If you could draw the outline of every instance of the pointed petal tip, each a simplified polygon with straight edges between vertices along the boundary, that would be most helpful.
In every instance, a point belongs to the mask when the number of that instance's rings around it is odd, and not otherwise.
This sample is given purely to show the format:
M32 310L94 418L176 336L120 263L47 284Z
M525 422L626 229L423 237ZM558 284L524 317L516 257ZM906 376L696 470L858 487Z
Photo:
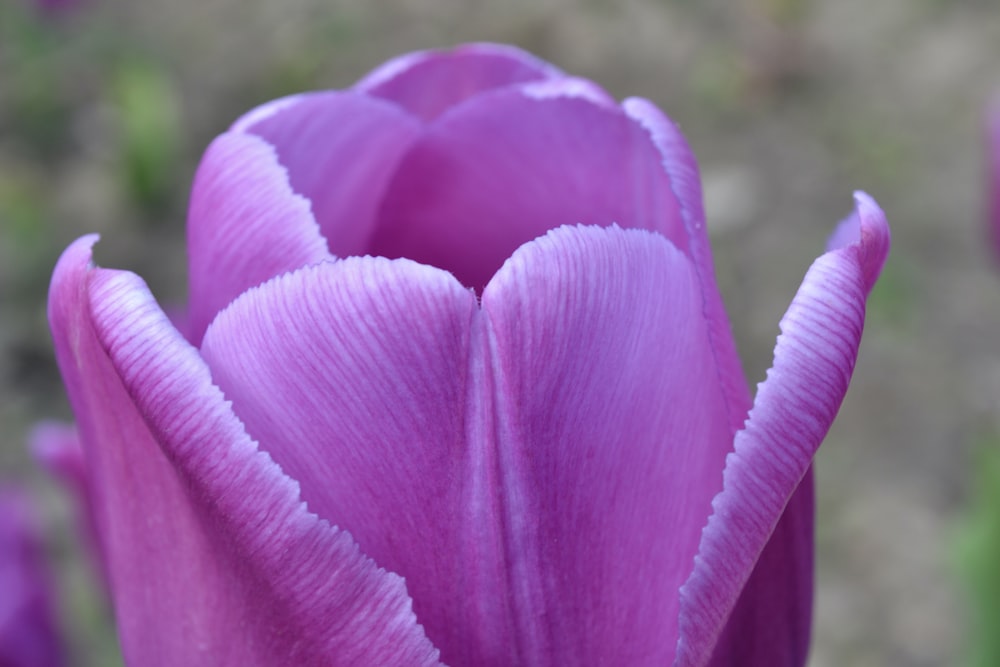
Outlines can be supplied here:
M92 256L93 248L100 239L100 235L96 233L92 233L80 237L74 241L65 249L57 262L57 270L60 265L67 264L79 264L82 259L86 265L92 263Z

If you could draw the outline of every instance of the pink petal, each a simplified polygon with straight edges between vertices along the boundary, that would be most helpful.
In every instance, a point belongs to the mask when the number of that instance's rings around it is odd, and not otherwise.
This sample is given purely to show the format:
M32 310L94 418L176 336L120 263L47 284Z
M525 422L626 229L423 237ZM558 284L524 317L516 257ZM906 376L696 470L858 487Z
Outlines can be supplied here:
M186 331L191 341L200 342L205 329L218 312L242 292L276 275L330 258L325 242L311 213L309 201L291 191L286 170L279 164L273 148L255 136L227 132L214 140L204 155L193 185L188 221L188 252L191 296Z
M348 535L311 515L299 499L297 486L258 448L229 409L199 355L170 324L142 282L133 274L92 268L90 248L96 237L85 237L69 247L56 267L50 299L50 315L60 364L78 420L94 494L98 524L108 565L125 662L135 665L244 665L435 664L435 652L417 625L401 580L380 570L359 551Z
M206 334L202 353L238 415L279 464L301 482L305 499L324 517L351 531L365 552L407 579L416 612L447 663L455 665L555 665L660 664L674 656L678 588L687 574L731 443L694 268L683 254L657 234L614 228L563 228L521 248L485 289L481 312L472 293L443 272L405 260L358 258L307 268L254 289L219 316Z
M773 367L760 387L745 429L737 434L734 453L728 457L724 477L724 489L713 502L713 514L703 534L694 569L681 591L680 638L675 666L682 667L706 664L720 638L724 625L787 504L808 470L814 454L837 413L852 374L863 327L867 296L884 263L889 247L889 230L883 214L871 198L859 192L856 196L856 214L860 227L857 242L828 252L815 261L781 323ZM805 652L776 644L770 652L756 653L760 662L748 663L770 665L801 664ZM811 531L788 531L788 561L802 556L800 540L811 539ZM752 645L752 626L740 640ZM803 638L793 638L796 646L804 643Z
M430 125L405 158L387 192L371 247L372 253L392 257L406 257L451 271L464 284L480 291L508 256L520 245L562 224L618 225L659 231L686 250L688 242L679 207L661 163L662 159L645 130L631 120L616 106L598 102L594 85L583 87L578 80L562 80L542 84L533 84L486 93L466 102Z
M484 43L463 45L450 50L426 51L407 54L389 61L372 72L355 85L356 90L392 101L413 114L427 120L431 120L450 108L475 95L503 86L564 76L558 69L526 52L511 46Z
M234 130L258 136L273 145L295 191L310 200L313 212L332 253L339 256L359 255L366 253L378 205L401 158L419 134L422 125L418 120L391 103L352 92L324 92L301 95L271 103L249 113L234 125Z

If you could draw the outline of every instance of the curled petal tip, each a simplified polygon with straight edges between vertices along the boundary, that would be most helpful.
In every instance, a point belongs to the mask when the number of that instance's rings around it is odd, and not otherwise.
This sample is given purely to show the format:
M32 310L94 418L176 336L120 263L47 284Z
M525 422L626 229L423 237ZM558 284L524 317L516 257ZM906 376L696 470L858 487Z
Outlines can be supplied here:
M891 239L890 231L885 214L874 199L864 191L856 191L854 195L855 209L848 217L841 221L831 236L827 244L828 251L841 251L851 247L857 252L866 291L871 290L880 274L888 255Z
M870 292L881 272L888 255L891 242L891 236L889 226L885 214L873 198L860 190L854 193L855 203L855 211L860 223L860 239L858 248L866 289Z

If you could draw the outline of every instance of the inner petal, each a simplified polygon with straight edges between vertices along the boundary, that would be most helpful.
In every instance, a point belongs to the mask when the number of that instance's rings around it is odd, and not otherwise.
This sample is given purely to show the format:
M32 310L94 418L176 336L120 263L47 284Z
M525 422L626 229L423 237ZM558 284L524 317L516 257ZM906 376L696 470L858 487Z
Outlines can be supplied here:
M563 224L617 225L658 231L687 252L688 238L661 159L646 130L626 116L616 105L597 103L593 92L568 83L563 95L548 89L542 95L532 84L485 93L464 103L430 125L404 158L384 197L370 246L371 253L392 257L406 257L449 270L465 285L480 291L517 247Z
M357 90L395 102L411 113L425 120L431 120L455 105L472 96L498 87L562 76L558 69L515 47L492 44L467 44L451 50L417 52L401 56L376 69L355 86Z

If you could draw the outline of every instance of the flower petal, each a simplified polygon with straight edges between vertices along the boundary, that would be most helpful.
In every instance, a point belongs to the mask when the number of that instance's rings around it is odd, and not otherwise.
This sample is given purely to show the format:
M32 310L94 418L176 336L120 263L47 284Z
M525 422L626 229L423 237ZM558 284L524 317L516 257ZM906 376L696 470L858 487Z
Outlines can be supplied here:
M207 149L194 180L188 220L188 252L191 295L186 330L189 339L198 344L209 323L219 311L242 292L274 276L330 257L325 242L311 213L309 201L293 193L285 169L279 164L274 149L259 137L227 132L218 137Z
M593 85L581 86L579 80L565 79L498 90L475 97L432 123L406 156L387 192L371 247L373 253L391 257L405 257L450 270L463 284L481 290L508 256L519 246L562 224L618 225L658 231L686 250L688 242L679 206L661 164L662 160L645 129L630 120L617 106L600 102Z
M743 589L712 654L711 667L731 667L735 665L789 667L805 665L809 650L814 582L814 487L813 474L811 466L792 496Z
M355 85L355 89L370 95L384 98L401 106L411 113L425 120L431 120L453 106L473 96L495 88L517 83L562 77L563 73L553 66L516 47L497 44L480 43L463 45L450 50L423 51L403 55L387 62L369 74Z
M421 131L421 122L389 102L348 91L305 94L271 103L249 113L234 124L234 129L261 137L274 147L295 191L310 200L313 212L332 253L339 256L360 255L366 253L377 207L400 159Z
M28 497L15 488L5 486L0 489L0 593L0 665L7 667L61 667L67 663L62 638L57 626L52 586L41 540Z
M694 270L687 258L658 234L621 229L564 228L520 249L484 291L482 313L472 294L444 272L405 260L357 258L311 267L270 282L241 297L216 319L204 338L203 354L234 409L277 462L302 484L304 497L322 516L351 531L366 554L406 577L417 615L449 664L658 664L674 655L678 587L688 572L731 441L717 384Z
M745 429L736 435L734 452L727 458L723 490L713 501L713 514L704 531L693 571L681 591L680 638L675 666L706 665L741 592L785 508L808 470L813 456L838 411L854 368L864 322L866 300L889 251L889 230L883 213L869 196L856 193L856 218L860 227L856 242L828 252L814 262L782 321L772 368L759 389ZM755 653L764 665L802 664L804 652L775 644L769 651ZM788 562L802 554L801 540L812 540L811 529L788 532ZM796 595L794 584L787 590L767 591L767 595ZM755 639L747 634L740 639L746 647ZM793 638L796 647L805 643ZM760 600L760 609L769 605Z
M711 340L717 361L720 382L727 398L730 424L733 434L742 429L751 403L750 395L727 314L715 280L714 266L705 218L701 182L697 160L678 127L653 104L641 98L631 98L624 101L622 106L627 114L648 132L654 144L661 154L663 167L667 173L669 185L679 204L681 217L688 237L688 249L697 269L702 290L704 315L709 323Z
M418 616L447 664L504 665L517 663L506 617L506 583L496 525L495 500L479 496L493 491L490 451L480 443L467 447L465 432L491 412L471 399L485 375L481 363L470 371L471 339L478 308L474 295L443 271L404 260L350 257L334 264L317 265L276 279L242 296L217 318L206 334L201 352L236 413L282 468L300 482L304 499L320 516L351 532L363 550L380 564L404 576Z
M90 265L93 236L73 243L57 265L50 298L50 316L60 364L79 425L94 492L98 524L107 560L125 662L144 665L242 665L435 664L435 652L417 625L401 580L380 570L359 551L348 535L311 515L299 499L297 486L249 438L209 379L209 371L197 353L171 325L141 281L134 274L96 269Z
M640 230L561 227L516 252L483 293L483 307L492 323L500 466L512 553L526 554L512 563L512 582L523 582L515 591L526 664L547 664L544 656L559 656L554 664L603 665L663 665L674 656L677 633L677 591L687 574L713 497L721 487L720 467L732 444L702 308L697 272L689 258L661 236Z

